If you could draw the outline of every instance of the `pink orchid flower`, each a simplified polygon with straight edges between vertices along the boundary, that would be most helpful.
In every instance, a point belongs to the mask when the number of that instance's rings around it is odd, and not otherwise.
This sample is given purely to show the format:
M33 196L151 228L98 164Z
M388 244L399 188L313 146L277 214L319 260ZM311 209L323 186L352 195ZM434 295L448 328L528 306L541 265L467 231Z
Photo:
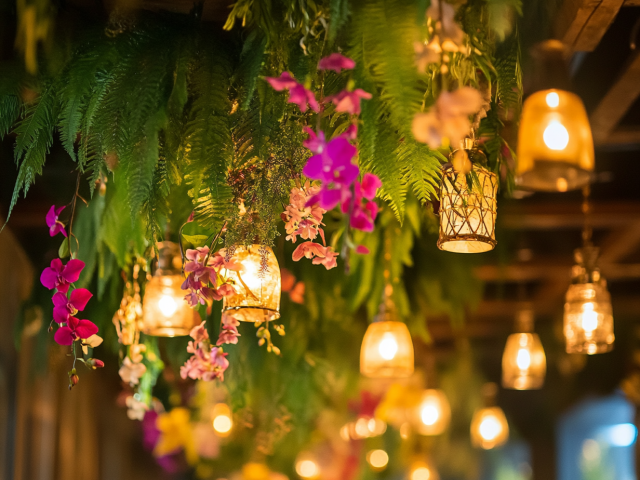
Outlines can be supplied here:
M54 305L53 314L54 321L58 323L66 323L69 317L76 315L79 311L83 311L92 296L91 292L88 289L80 288L72 291L69 298L64 293L58 292L53 295L52 300Z
M365 173L362 181L360 185L362 196L370 200L374 199L378 189L382 187L382 183L380 179L375 175L371 173Z
M324 257L326 248L320 244L309 241L302 243L293 251L292 258L294 261L298 261L304 257L310 259L316 256L320 257Z
M88 320L79 320L74 317L69 317L68 320L67 325L58 328L54 336L54 340L61 345L70 345L75 341L79 339L85 339L90 337L98 332L98 327L92 322Z
M238 339L237 339L240 335L236 328L237 327L225 326L221 330L217 343L218 346L224 344L238 344Z
M306 126L302 130L309 135L308 139L303 141L302 143L304 147L310 150L315 154L321 153L326 145L325 135L323 131L320 131L317 136L314 131L310 127Z
M350 220L350 227L366 232L372 232L374 229L374 222L377 215L378 207L375 202L366 202L363 208L361 203L356 203L353 213Z
M333 53L328 56L320 60L318 66L318 70L332 70L339 74L343 68L344 69L349 70L355 68L355 61L338 53Z
M218 287L217 291L218 295L225 296L231 296L236 294L237 293L234 288L231 284L225 283Z
M361 89L356 89L350 92L345 90L336 95L326 97L326 101L332 101L336 107L336 112L344 112L353 115L357 115L361 113L360 99L371 99L373 95Z
M302 112L306 112L308 106L316 112L320 112L320 107L313 93L293 78L289 72L283 72L279 77L265 77L265 80L277 91L289 90L289 95L288 102L298 105Z
M62 233L64 237L68 237L63 223L58 220L60 213L66 208L63 206L56 208L55 205L52 205L46 216L46 223L49 228L49 231L51 238L59 233Z
M65 293L67 292L71 283L78 281L81 272L85 265L83 261L75 259L71 259L65 266L59 258L57 258L51 261L50 267L45 268L40 278L42 285L51 290L56 288L58 292Z
M332 247L326 247L323 258L319 256L313 259L312 264L320 264L324 265L327 270L329 270L337 266L336 257L340 254L333 251Z
M209 339L208 331L205 329L206 324L206 320L200 324L192 328L189 334L196 342L200 343L204 341Z
M359 254L365 255L370 253L370 249L363 245L358 245L355 250L356 253Z
M289 89L297 85L298 83L291 75L289 72L286 71L281 73L280 77L265 77L265 80L277 91L282 91L286 89Z

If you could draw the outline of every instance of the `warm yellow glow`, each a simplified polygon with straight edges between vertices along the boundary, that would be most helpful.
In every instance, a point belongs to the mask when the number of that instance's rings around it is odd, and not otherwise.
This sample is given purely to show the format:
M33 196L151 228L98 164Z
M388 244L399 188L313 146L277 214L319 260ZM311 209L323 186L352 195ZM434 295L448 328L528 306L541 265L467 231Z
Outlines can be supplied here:
M213 421L213 427L216 432L221 433L227 433L231 430L232 426L232 420L228 416L222 415L218 415L220 416L215 417Z
M555 108L559 106L560 99L558 93L554 91L552 91L547 94L545 98L547 105L552 108Z
M526 370L530 367L531 363L531 356L528 350L524 348L518 350L516 362L519 369Z
M410 415L413 425L417 432L423 435L439 435L448 427L451 415L451 409L447 398L443 391L439 389L428 389L423 391L420 402L416 408L414 413Z
M440 223L439 238L437 244L441 250L458 253L479 253L492 250L496 246L495 233L495 224L497 212L496 198L498 185L497 175L482 166L487 158L474 149L466 149L468 156L473 159L472 169L474 176L474 182L470 185L467 181L467 175L457 174L453 166L445 166L443 172L443 178L440 191L440 207L439 211ZM455 151L451 158L456 155Z
M379 321L371 324L366 331L361 348L360 369L363 375L373 378L393 378L408 377L413 373L414 365L414 354L412 340L406 325L402 322L386 321Z
M381 435L387 430L387 425L384 421L374 418L361 417L355 422L351 422L344 425L340 431L341 437L345 440L357 440Z
M165 294L166 295L162 295L158 302L158 307L160 311L165 317L169 317L173 315L176 311L178 307L173 297Z
M392 360L395 356L398 350L398 345L395 339L393 334L390 332L386 332L383 337L379 345L379 352L382 357L386 360Z
M302 459L297 462L296 467L296 471L300 477L305 478L311 479L315 478L319 476L320 470L318 464L314 460L308 459Z
M575 284L570 286L567 292L564 317L564 331L566 342L566 352L571 353L583 353L592 354L609 352L612 348L615 338L613 328L613 319L610 295L604 282L597 283Z
M569 142L569 134L566 128L559 122L553 119L548 125L544 131L543 136L544 143L552 150L564 150L567 146Z
M233 427L233 422L230 408L226 404L220 403L214 406L211 413L213 428L216 434L221 437L225 437L229 435Z
M384 450L379 449L368 452L367 457L367 461L372 468L376 470L381 470L385 468L388 464L389 458L388 454Z
M223 298L223 311L240 321L255 322L271 321L280 318L279 309L280 305L281 285L280 269L276 258L271 248L255 244L248 246L233 246L232 262L240 265L240 270L223 270L222 273L228 277L237 294Z
M574 94L561 90L543 90L530 95L524 103L519 130L516 175L516 182L521 188L540 191L565 191L580 188L589 183L591 174L594 169L595 159L592 135L586 111L580 98Z
M506 388L521 390L537 389L543 386L546 373L546 357L538 335L531 333L518 333L509 336L504 350L502 362L502 385Z
M409 480L439 480L439 476L437 470L429 463L425 461L421 460L412 463L408 476Z
M509 427L503 412L499 407L488 407L476 411L473 417L471 427L471 436L473 445L485 449L491 449L503 445L508 440L509 432Z
M431 478L431 474L430 470L426 467L418 467L411 472L411 477L410 475L411 480L428 480Z

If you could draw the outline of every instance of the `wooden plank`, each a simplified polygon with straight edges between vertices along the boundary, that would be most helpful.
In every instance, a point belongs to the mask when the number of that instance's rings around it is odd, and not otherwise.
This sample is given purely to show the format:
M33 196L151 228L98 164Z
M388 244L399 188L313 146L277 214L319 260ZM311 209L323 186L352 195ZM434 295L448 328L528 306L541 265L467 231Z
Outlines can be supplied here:
M640 94L640 52L633 54L622 74L616 81L601 101L590 117L591 126L594 138L596 142L606 142L608 138L633 104Z
M600 138L594 139L596 142L596 146L603 147L627 147L636 145L640 145L640 127L619 127L614 130L605 138Z
M640 0L625 0L623 4L624 7L629 7L640 6Z
M528 230L576 229L582 228L584 221L580 203L564 203L560 202L552 203L525 204L518 202L513 202L501 208L499 213L501 225L506 228ZM640 222L640 202L608 202L606 203L593 203L590 221L594 228L611 228L628 227L631 222Z
M573 51L593 51L597 46L613 21L625 0L565 0L558 14L558 19L556 23L556 37L562 41Z

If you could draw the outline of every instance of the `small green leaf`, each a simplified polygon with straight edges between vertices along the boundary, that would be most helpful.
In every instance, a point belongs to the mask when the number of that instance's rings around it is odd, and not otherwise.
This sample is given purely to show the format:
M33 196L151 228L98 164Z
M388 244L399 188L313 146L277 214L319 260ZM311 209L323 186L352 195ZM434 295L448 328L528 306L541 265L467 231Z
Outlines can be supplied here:
M189 243L196 247L205 246L206 242L209 237L205 235L187 235L183 234L182 237Z
M58 253L59 257L62 259L68 257L70 254L69 247L69 243L68 239L65 238L59 248Z

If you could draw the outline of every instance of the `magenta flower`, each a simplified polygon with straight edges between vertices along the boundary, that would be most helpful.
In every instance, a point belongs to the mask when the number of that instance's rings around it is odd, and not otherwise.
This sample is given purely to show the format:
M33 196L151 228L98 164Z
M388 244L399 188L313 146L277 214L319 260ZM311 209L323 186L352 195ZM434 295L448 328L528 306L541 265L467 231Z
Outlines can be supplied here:
M378 207L375 202L366 202L363 207L361 203L357 202L354 207L354 210L350 220L350 227L366 232L372 232L374 229L374 221L377 215Z
M326 145L325 135L323 131L320 131L317 137L315 133L310 127L306 126L302 129L309 135L308 139L303 141L303 146L310 150L315 154L321 153Z
M61 345L70 345L75 341L79 339L87 339L98 332L98 327L92 322L88 320L79 320L74 317L69 317L68 320L67 325L58 328L54 336L54 340Z
M358 245L355 250L356 253L358 254L365 255L370 253L370 249L363 245Z
M79 311L83 311L88 302L92 296L91 292L88 289L80 288L72 291L69 298L63 293L59 292L55 293L52 298L53 304L54 304L53 315L54 320L58 323L66 323L70 316L76 315Z
M291 75L289 72L286 71L281 73L280 77L265 77L265 80L277 91L282 91L286 89L289 89L297 85L298 83Z
M51 238L59 233L62 233L64 237L68 237L64 227L64 224L58 220L60 213L66 208L63 206L56 208L55 205L52 205L46 216L46 223L49 228L49 231Z
M318 66L318 70L332 70L339 74L343 68L344 69L349 70L355 68L355 61L338 53L333 53L328 56L320 60Z
M332 101L336 107L336 112L345 112L354 115L360 114L361 110L360 101L362 98L369 99L373 96L371 94L361 89L356 89L351 92L345 90L336 95L326 97L326 101Z
M375 197L377 190L382 187L382 183L379 178L375 175L370 173L366 173L363 177L362 183L360 184L362 196L372 201Z
M85 265L83 261L75 259L71 259L65 266L59 258L57 258L51 261L50 267L45 268L40 277L42 285L51 290L56 288L58 292L65 293L69 290L69 284L76 282L79 278L81 272Z

